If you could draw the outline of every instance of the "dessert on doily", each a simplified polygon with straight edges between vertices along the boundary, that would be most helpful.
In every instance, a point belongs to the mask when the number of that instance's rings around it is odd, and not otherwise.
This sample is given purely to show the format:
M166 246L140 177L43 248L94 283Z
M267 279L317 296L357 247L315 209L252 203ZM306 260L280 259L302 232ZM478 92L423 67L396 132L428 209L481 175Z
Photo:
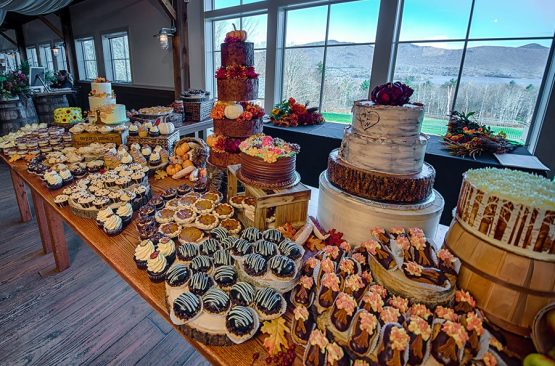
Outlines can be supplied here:
M372 90L371 100L362 100L354 102L352 124L346 128L340 148L332 151L329 156L327 169L320 177L320 191L318 209L318 219L325 228L334 227L346 234L346 238L356 246L365 240L368 230L375 226L390 227L399 222L411 222L411 226L417 226L423 229L427 235L433 237L436 231L443 208L444 201L440 194L432 189L436 171L424 159L428 136L421 133L424 108L420 103L411 103L409 99L413 91L408 85L397 82L378 86Z

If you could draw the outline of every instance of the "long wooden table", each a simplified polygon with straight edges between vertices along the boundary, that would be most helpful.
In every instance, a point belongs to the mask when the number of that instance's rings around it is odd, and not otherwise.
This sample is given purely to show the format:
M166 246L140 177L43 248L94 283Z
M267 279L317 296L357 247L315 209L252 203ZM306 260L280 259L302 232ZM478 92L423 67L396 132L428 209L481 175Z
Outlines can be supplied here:
M52 252L59 272L69 268L70 262L64 234L64 222L76 233L102 258L196 349L213 364L224 365L263 365L267 354L262 344L265 336L259 335L252 340L242 344L224 347L208 346L186 336L171 322L166 306L164 284L155 284L149 280L146 272L137 268L133 259L134 251L140 239L136 228L133 222L118 235L112 237L105 234L96 224L94 220L81 218L72 214L69 208L59 208L54 202L54 197L63 190L50 191L38 177L27 172L25 161L20 161L13 163L8 162L5 156L0 154L0 158L9 166L22 222L33 220L25 187L26 184L30 189L44 252ZM163 180L150 180L151 188L156 193L181 183L168 178ZM521 338L506 333L509 342L521 355L530 352L530 345L524 346ZM318 199L318 190L313 188L308 212L315 216ZM435 238L435 243L441 245L448 227L441 225ZM302 364L302 347L297 347L296 365ZM253 363L253 356L259 354L259 360Z

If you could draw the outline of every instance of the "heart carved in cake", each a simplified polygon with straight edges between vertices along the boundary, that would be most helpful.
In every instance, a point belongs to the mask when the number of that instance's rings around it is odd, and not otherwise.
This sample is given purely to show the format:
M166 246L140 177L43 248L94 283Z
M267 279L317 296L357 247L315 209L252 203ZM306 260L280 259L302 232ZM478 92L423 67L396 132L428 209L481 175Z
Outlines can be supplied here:
M358 117L363 129L366 131L371 128L373 127L380 122L380 116L377 112L373 111L365 111L358 116Z

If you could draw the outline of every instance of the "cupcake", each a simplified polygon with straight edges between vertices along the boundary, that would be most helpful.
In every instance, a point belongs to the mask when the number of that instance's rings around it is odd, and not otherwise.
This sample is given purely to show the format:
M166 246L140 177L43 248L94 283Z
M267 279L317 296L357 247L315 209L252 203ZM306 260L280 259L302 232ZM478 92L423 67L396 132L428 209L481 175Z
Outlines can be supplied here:
M217 250L221 249L221 246L218 240L210 238L210 239L204 241L200 246L200 252L203 256L204 255L212 256Z
M103 228L105 223L108 218L114 215L112 208L108 207L105 208L98 211L96 218L97 225L101 228Z
M159 153L153 152L154 153L150 154L148 161L150 166L152 167L157 166L161 164L161 157Z
M158 210L158 209L162 209L164 206L164 200L159 196L155 196L150 199L149 204Z
M229 337L236 343L241 343L251 338L256 332L258 330L259 322L258 316L252 308L241 306L233 306L229 311L226 317L226 327Z
M249 306L253 302L255 294L255 288L247 282L238 282L232 286L229 293L231 301L233 305Z
M178 247L177 251L177 255L178 259L182 261L189 262L193 260L194 258L198 256L198 246L194 244L190 243L186 243Z
M237 276L238 278L237 272L234 266L219 266L214 272L213 278L215 282L218 286L224 290L230 289L237 281Z
M229 232L224 228L220 226L210 231L210 233L211 237L219 241L223 240L229 236Z
M235 242L234 246L231 250L233 255L240 256L244 256L253 252L253 245L247 241L243 239L240 239Z
M101 210L108 206L108 205L110 201L108 197L104 196L100 197L95 197L93 204L96 208L96 209Z
M146 158L147 158L152 154L152 150L150 146L146 145L143 145L141 149L141 154Z
M165 256L167 261L169 265L173 264L174 261L176 256L176 250L175 243L171 238L167 237L162 237L158 242L158 250L160 254Z
M154 125L149 128L148 135L151 137L157 137L161 134L160 133L158 126Z
M151 217L143 217L139 216L136 220L136 226L139 233L140 234L147 230L152 228L156 231L157 228L154 219Z
M285 300L283 296L272 288L263 288L258 290L255 296L255 308L258 313L261 320L271 320L279 317L285 313L287 305Z
M53 171L49 171L44 174L43 178L45 181L48 188L53 190L61 188L63 184L63 181L61 177L57 172Z
M239 239L235 237L230 236L223 239L222 238L220 242L222 249L223 249L229 250L227 249L232 249L236 243Z
M298 305L302 305L308 307L312 305L313 297L314 281L313 277L303 275L299 280L298 284L297 284L292 292L291 298L293 303Z
M147 273L150 280L156 283L164 281L166 272L169 267L169 265L165 257L166 256L161 255L158 251L154 251L151 255L147 261Z
M141 171L136 171L131 174L130 177L134 185L135 184L141 184L143 181L145 177L145 173L144 173Z
M68 195L64 194L60 194L55 197L54 202L61 208L65 207L68 205L69 197Z
M192 259L190 264L189 265L190 268L193 273L202 272L209 272L212 268L213 267L212 260L209 256L203 255L199 255Z
M253 227L249 227L242 231L241 238L248 241L249 242L255 242L261 239L262 238L262 234L257 228Z
M116 215L120 216L122 223L124 226L130 223L131 221L132 216L133 212L132 206L128 203L123 203L117 208L116 213Z
M431 326L427 321L417 316L414 316L408 319L406 329L409 336L409 364L414 365L419 365L424 363L428 347L428 342L431 336Z
M295 276L296 270L296 266L294 262L289 258L285 256L281 255L277 255L269 260L269 265L270 269L275 276L281 278L291 278Z
M213 261L214 267L227 266L232 266L236 263L235 262L234 258L230 255L229 251L224 249L221 249L214 252L213 257Z
M74 178L69 169L64 169L59 172L60 177L62 178L63 184L67 184L73 181L74 179Z
M214 284L213 279L204 272L197 272L192 275L189 282L189 291L196 295L201 296L205 294Z
M129 132L129 136L138 136L138 126L135 124L130 124L128 130Z
M189 269L186 265L176 264L167 271L165 276L165 280L167 285L173 288L182 288L186 287L191 276L191 273Z
M277 254L277 246L273 243L262 239L254 243L254 252L259 254L265 258L266 259L268 259L272 257Z
M243 265L243 267L246 273L251 276L256 277L264 275L266 273L268 265L265 258L259 254L255 253L251 253L246 256Z
M162 198L166 201L176 198L177 194L177 190L174 188L168 188L161 194Z
M215 287L213 287L206 292L202 298L203 300L203 310L204 310L211 314L223 314L229 310L231 304L229 296L223 291Z
M197 317L201 313L202 307L201 298L198 296L190 292L185 292L178 296L175 300L172 308L175 315L178 319L184 322L190 321Z
M340 291L340 281L336 274L332 272L333 273L325 273L322 278L321 285L317 298L319 306L323 308L328 308L332 306L336 298Z
M265 231L264 231L262 235L263 239L272 243L277 244L281 242L284 238L283 234L278 230L276 229L269 229Z
M119 234L122 230L123 226L122 225L122 219L117 215L112 215L105 220L103 227L104 232L111 236Z
M155 246L151 240L142 240L139 244L135 249L134 259L136 264L139 269L147 269L147 262L151 255L155 250Z

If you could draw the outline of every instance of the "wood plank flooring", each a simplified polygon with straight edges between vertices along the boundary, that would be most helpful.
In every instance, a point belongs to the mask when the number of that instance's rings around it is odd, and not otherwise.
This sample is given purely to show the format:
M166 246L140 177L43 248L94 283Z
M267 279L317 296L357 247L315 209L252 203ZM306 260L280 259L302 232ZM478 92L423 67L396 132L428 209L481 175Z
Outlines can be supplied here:
M72 267L62 273L56 273L53 254L43 255L36 219L26 223L21 223L8 169L4 164L0 164L0 365L82 365L208 365L207 361L143 300L78 237L66 228L66 235Z

